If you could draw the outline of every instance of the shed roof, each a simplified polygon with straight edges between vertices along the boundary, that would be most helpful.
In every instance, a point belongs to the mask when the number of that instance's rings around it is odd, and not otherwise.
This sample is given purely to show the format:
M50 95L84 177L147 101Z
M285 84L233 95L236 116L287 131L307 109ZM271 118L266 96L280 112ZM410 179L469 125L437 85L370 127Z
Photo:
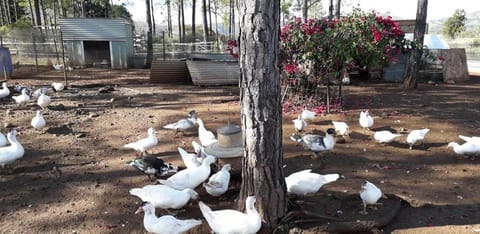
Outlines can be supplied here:
M130 23L124 19L116 19L94 18L67 18L59 20L60 27L62 31L63 36L63 40L67 41L78 40L108 41L123 41L132 40L127 36L130 35L127 31L132 29L126 25L130 25Z

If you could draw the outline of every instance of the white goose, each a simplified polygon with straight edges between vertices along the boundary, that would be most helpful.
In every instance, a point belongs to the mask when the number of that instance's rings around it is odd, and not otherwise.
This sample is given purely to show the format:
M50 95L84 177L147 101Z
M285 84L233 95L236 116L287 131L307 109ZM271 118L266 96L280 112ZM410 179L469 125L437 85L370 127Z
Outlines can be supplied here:
M0 89L0 99L3 98L4 98L10 95L10 91L8 87L7 88L7 83L5 82L3 83L2 84L2 89Z
M198 130L199 139L202 146L203 145L205 147L217 142L218 141L213 133L205 128L203 121L199 118L197 118Z
M329 174L323 175L311 172L311 169L304 170L297 172L293 173L284 179L287 186L287 192L298 195L306 195L310 193L314 193L318 192L321 187L325 184L336 181L340 177L339 174Z
M453 148L453 150L456 154L465 155L470 155L479 154L480 152L480 145L476 144L477 143L469 142L467 140L467 142L461 145L455 142L450 142L447 147L448 148Z
M147 202L145 202L139 207L135 213L136 214L144 212L144 216L143 223L145 228L149 233L160 234L179 234L184 233L193 228L201 224L200 220L191 219L183 220L177 219L173 216L169 215L165 215L158 218L155 213L155 209L153 205Z
M32 97L37 98L42 94L42 93L47 94L53 89L49 87L43 87L39 88L32 93Z
M305 108L304 109L301 113L301 118L304 120L313 120L315 118L316 114L315 112L308 110Z
M196 153L189 153L182 148L178 146L178 150L186 168L195 168L200 166L201 164L201 163L198 159L198 157Z
M298 115L297 119L292 120L294 124L295 130L298 132L303 132L303 131L307 126L308 125L306 121L302 118L302 115Z
M188 188L181 190L177 190L168 186L164 185L147 185L142 188L134 188L129 191L130 194L139 198L144 202L148 202L152 204L155 208L168 209L179 209L183 207L192 199L198 199L198 193L192 189Z
M372 183L365 181L362 186L362 189L360 193L360 196L362 200L364 208L362 212L359 213L364 214L369 214L366 210L367 205L371 205L376 204L378 200L382 197L382 193L380 189Z
M179 132L185 133L183 132L191 128L195 125L197 121L196 116L196 112L197 111L193 110L191 112L190 110L188 117L184 119L181 119L174 123L168 124L164 126L163 127L163 128L168 129L175 130L175 135Z
M130 148L140 152L144 155L146 155L147 150L148 150L152 148L157 145L158 141L157 136L156 138L156 133L154 128L150 127L148 130L148 137L144 138L132 143L127 144L122 147L126 148Z
M6 145L7 145L8 142L4 134L0 132L0 147L2 147Z
M459 135L459 139L460 138L465 141L468 142L469 142L480 145L480 137L476 137L476 136L469 137L461 135Z
M182 190L186 188L190 188L193 189L199 185L207 179L210 174L211 170L210 165L215 162L216 158L212 156L207 156L199 167L195 168L188 168L178 172L170 177L166 180L158 180L159 183L166 185L178 190Z
M37 111L36 114L37 115L33 117L31 121L31 124L33 128L38 129L42 128L46 126L46 122L41 113L41 111Z
M37 105L41 107L43 109L45 109L51 102L51 98L43 93L41 93L37 100Z
M19 159L23 157L24 153L24 149L22 145L18 142L16 138L17 132L14 128L7 134L7 138L10 144L9 146L1 147L0 150L0 166L4 169L5 165L10 164Z
M424 129L416 130L412 130L407 137L406 141L409 145L409 148L412 149L413 145L417 142L419 141L423 143L421 144L424 144L424 141L425 135L431 130L426 128Z
M335 130L339 135L344 136L349 136L350 131L349 128L348 124L344 122L336 121L332 121L333 127L334 125Z
M362 128L367 128L367 129L373 126L374 122L374 120L370 115L368 110L367 109L364 113L363 110L360 114L359 123Z
M230 179L230 175L231 165L229 164L224 164L221 170L214 174L210 177L208 183L203 183L203 186L209 194L216 197L220 196L225 193L228 189Z
M375 140L380 143L389 143L396 139L397 138L401 136L401 134L394 134L391 132L387 130L382 130L384 131L379 131L375 132L374 137Z
M246 198L246 214L239 211L230 209L212 211L207 205L200 201L199 204L200 209L207 222L214 233L224 234L231 233L252 234L256 233L260 230L261 226L261 218L258 212L255 207L256 198L254 196L250 196Z
M19 104L23 104L29 101L31 96L27 95L27 89L25 89L25 88L21 90L21 94L17 96L12 96L12 97L18 105Z
M51 86L52 86L55 91L58 92L64 90L65 87L63 83L57 82L52 82Z

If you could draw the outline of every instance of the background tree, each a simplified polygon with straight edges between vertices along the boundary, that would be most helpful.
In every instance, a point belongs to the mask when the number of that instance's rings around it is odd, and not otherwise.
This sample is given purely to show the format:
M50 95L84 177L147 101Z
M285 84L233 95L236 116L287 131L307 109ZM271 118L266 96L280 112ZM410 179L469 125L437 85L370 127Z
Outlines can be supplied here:
M208 30L207 13L207 7L206 0L202 0L202 6L203 24L203 35L205 43L207 40L208 42Z
M152 26L151 13L150 0L145 0L146 4L146 19L148 27L147 36L147 50L146 61L146 65L145 65L147 69L151 67L151 65L153 58L153 51L152 32Z
M467 19L465 10L461 9L457 9L454 13L453 16L449 17L445 23L443 29L443 34L453 39L457 37L460 33L465 31L465 27L466 21Z
M241 94L241 118L243 133L243 144L245 148L243 160L241 190L238 204L240 209L244 209L245 200L248 195L255 195L257 199L256 205L265 223L261 224L264 233L273 233L271 228L277 226L277 222L284 216L287 210L286 189L283 171L282 128L279 65L278 55L279 50L280 1L260 0L239 0L241 14L240 45L240 64L241 76L240 80Z
M417 87L418 65L422 56L424 37L426 26L428 0L418 0L417 6L416 21L414 32L413 44L419 46L414 46L411 51L407 65L407 68L405 73L404 86L407 89L413 89Z
M196 14L195 15L196 11L196 0L192 0L192 31L191 29L192 35L192 41L195 42L196 40L196 26L195 28L196 22L195 18Z

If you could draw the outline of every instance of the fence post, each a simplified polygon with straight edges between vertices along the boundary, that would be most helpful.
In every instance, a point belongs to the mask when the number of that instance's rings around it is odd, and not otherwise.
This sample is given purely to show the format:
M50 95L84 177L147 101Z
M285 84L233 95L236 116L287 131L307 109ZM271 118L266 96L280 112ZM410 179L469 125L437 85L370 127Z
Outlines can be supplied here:
M166 32L162 31L162 42L163 56L163 60L165 60L165 33Z
M34 53L35 60L36 70L38 73L38 62L37 51L36 46L35 35L36 34L32 33L32 38Z
M65 53L64 49L63 34L61 28L60 30L60 40L62 51L63 68L64 72L64 79L65 87L66 89L68 85L67 74L67 68L65 62Z

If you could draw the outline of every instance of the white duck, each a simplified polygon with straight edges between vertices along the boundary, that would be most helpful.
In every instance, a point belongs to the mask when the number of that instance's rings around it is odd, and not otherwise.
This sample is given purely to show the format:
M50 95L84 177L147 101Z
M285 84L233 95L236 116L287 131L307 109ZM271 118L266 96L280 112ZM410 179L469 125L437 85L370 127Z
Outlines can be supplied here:
M200 201L199 204L200 209L207 222L214 233L224 234L231 233L252 234L256 233L260 230L261 226L261 218L258 212L255 207L256 198L254 196L250 196L246 198L246 214L239 211L230 209L212 211L207 205Z
M394 134L391 132L387 130L382 130L384 131L379 131L375 132L374 137L375 140L380 143L389 143L396 139L396 138L401 136L401 134Z
M367 128L367 129L373 126L374 122L374 120L370 115L368 110L367 109L364 113L363 110L360 114L359 123L362 128Z
M218 141L213 133L205 128L203 121L199 118L197 118L198 130L198 134L201 145L205 147L217 142Z
M334 125L335 130L339 135L344 136L349 136L350 130L349 132L349 127L347 123L338 121L332 121L333 127Z
M0 166L4 169L5 165L10 164L19 159L23 157L24 153L24 149L22 145L17 141L16 137L17 133L15 129L13 129L7 134L7 138L10 144L9 146L1 147L0 150Z
M160 234L179 234L184 233L193 228L203 223L199 220L191 219L183 220L177 219L173 216L169 215L165 215L158 218L155 213L155 209L153 205L147 202L145 202L139 207L135 213L136 214L144 212L144 216L143 223L145 228L149 233Z
M178 172L170 177L166 180L158 180L159 183L166 185L178 190L182 190L186 188L190 188L193 189L202 183L207 179L210 174L211 170L210 165L215 162L216 158L212 156L207 156L199 167L195 168L188 168Z
M2 147L6 145L7 145L8 142L4 134L0 132L0 147Z
M31 121L31 124L33 128L38 129L42 128L46 126L46 122L41 113L41 111L37 111L36 114L37 115L33 117Z
M412 149L413 145L417 142L419 141L423 143L421 144L424 144L424 140L425 136L430 130L426 128L424 129L416 130L412 130L408 135L406 141L409 145L409 148Z
M203 186L209 194L216 197L220 196L225 193L228 189L230 179L230 175L231 165L229 164L224 164L221 170L214 174L210 177L208 183L203 183Z
M447 147L448 148L453 148L453 150L456 154L465 155L470 155L479 154L480 152L480 145L476 144L477 143L469 142L467 140L467 142L461 145L455 142L450 142Z
M315 118L316 114L316 113L305 108L304 109L301 114L301 118L304 120L313 120Z
M37 102L38 106L39 106L43 109L45 109L51 102L51 98L43 93L41 93L37 100Z
M139 198L144 202L148 202L152 204L155 208L168 209L179 209L183 207L192 199L198 199L198 193L192 189L188 188L181 190L177 190L168 186L164 185L147 185L142 188L134 188L129 191L130 194Z
M198 157L196 153L189 153L182 148L178 146L178 150L186 168L196 168L200 166L201 164L201 163L198 159Z
M27 89L25 89L25 88L21 90L21 94L17 96L12 96L12 97L18 105L19 104L23 104L29 101L31 96L27 95Z
M4 98L10 95L10 91L8 87L7 88L7 84L8 83L4 82L2 84L2 89L0 89L0 99L3 98Z
M180 119L180 120L174 123L168 124L164 126L163 127L163 128L168 129L175 130L175 135L179 132L185 133L183 132L193 127L197 122L196 116L196 112L197 111L193 110L191 112L190 110L188 117L184 119Z
M32 93L32 97L37 98L42 94L42 93L47 94L52 90L52 88L46 87L42 87L40 88L39 88Z
M148 130L148 137L144 138L132 143L127 144L122 147L126 148L130 148L140 152L144 155L146 155L147 150L151 149L152 148L157 145L158 141L154 128L150 127Z
M295 129L298 132L303 132L303 131L307 126L308 125L306 121L302 118L302 115L298 115L297 119L294 119L293 121Z
M63 91L65 87L63 83L57 82L52 82L52 84L51 85L56 92Z
M287 192L298 195L306 195L310 193L314 193L318 192L321 187L325 184L336 181L340 177L339 174L329 174L323 175L311 172L311 168L306 170L304 170L290 174L285 180L287 187Z
M360 196L362 200L364 208L362 212L359 213L364 214L369 214L366 210L367 205L371 205L376 204L378 200L382 197L382 193L380 189L372 183L365 181L362 186L362 189L360 193Z
M476 137L476 136L469 137L461 135L459 135L459 139L460 138L465 141L468 142L469 142L480 145L480 137Z
M335 144L335 140L333 136L335 134L335 130L333 128L329 128L326 132L324 137L320 136L321 135L308 134L300 137L300 136L294 134L289 138L292 140L303 145L304 148L308 149L313 152L318 156L320 156L318 154L323 151L328 151L333 149Z

